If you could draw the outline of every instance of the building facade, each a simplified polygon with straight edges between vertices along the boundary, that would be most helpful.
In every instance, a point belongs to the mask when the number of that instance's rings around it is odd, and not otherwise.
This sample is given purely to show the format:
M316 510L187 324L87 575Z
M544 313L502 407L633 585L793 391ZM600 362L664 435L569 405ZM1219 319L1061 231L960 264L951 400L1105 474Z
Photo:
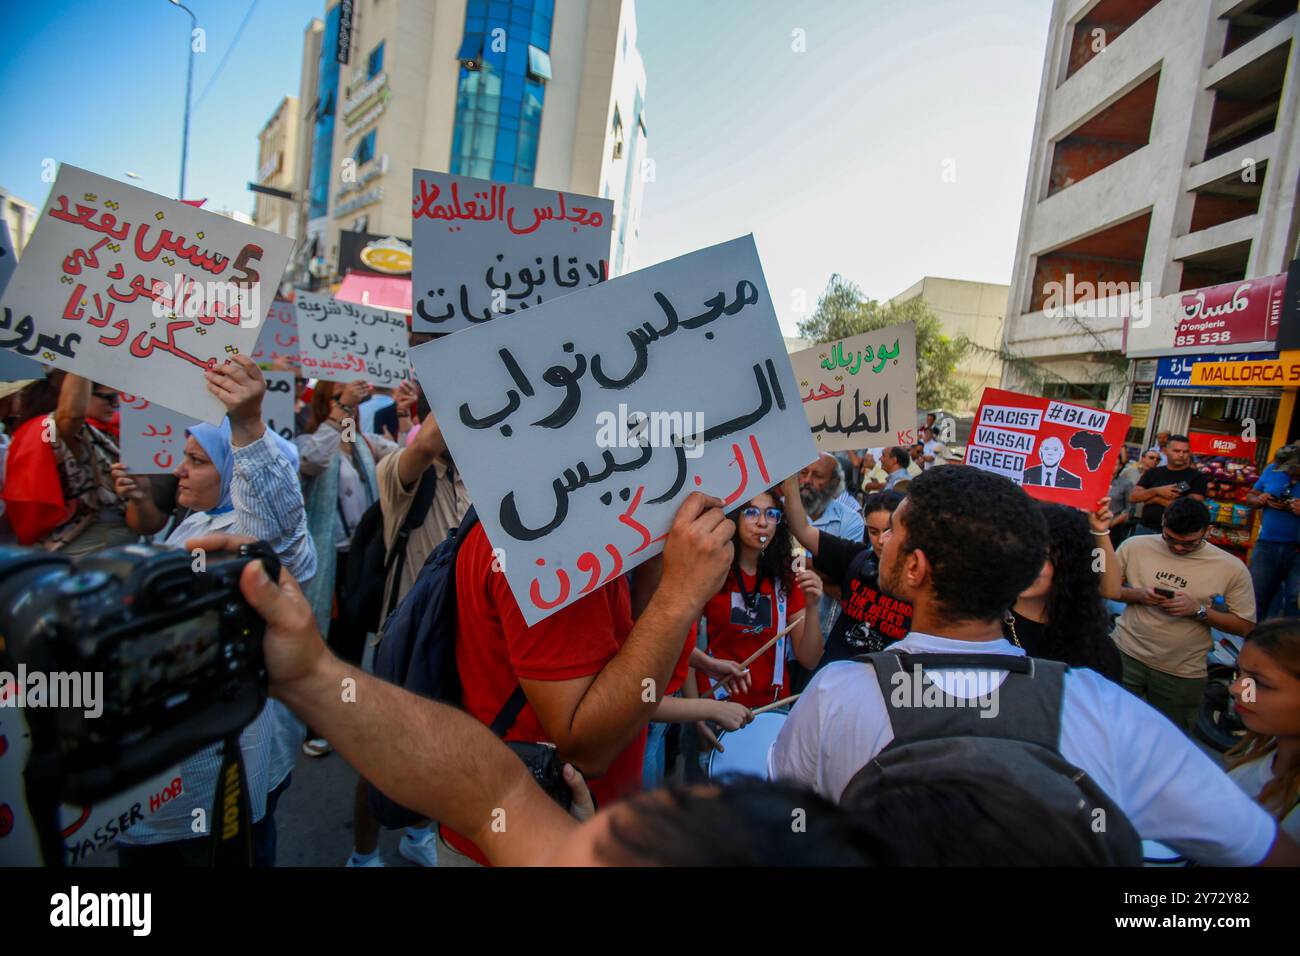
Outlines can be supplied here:
M634 0L339 0L328 7L322 24L311 93L302 96L304 124L310 122L304 180L306 233L303 254L317 285L338 278L340 232L361 232L410 240L412 170L419 168L613 198L615 214L610 262L614 274L631 268L635 254L646 146L644 67L637 49Z
M0 218L8 224L10 239L16 252L20 256L35 226L40 210L29 203L0 188Z
M1005 285L934 277L924 277L906 290L891 299L891 303L902 303L915 298L921 298L938 317L945 334L951 338L966 337L975 346L958 364L955 375L969 390L969 398L960 406L946 410L959 418L972 415L978 406L984 387L999 387L1002 376L1002 363L998 353L1001 342L1009 287Z
M258 170L256 180L258 184L292 193L296 190L298 170L299 102L296 97L284 97L259 134ZM298 217L300 212L297 202L265 194L256 194L253 222L258 226L288 236L297 237L299 233Z
M1298 221L1297 184L1300 179L1300 108L1295 47L1300 18L1295 0L1054 0L1005 327L1007 349L1029 363L1009 364L1002 375L1005 386L1118 409L1145 404L1129 440L1142 441L1154 423L1153 361L1128 362L1126 323L1145 324L1177 311L1178 300L1206 288L1283 273L1295 253ZM1185 406L1173 417L1187 419L1195 411Z

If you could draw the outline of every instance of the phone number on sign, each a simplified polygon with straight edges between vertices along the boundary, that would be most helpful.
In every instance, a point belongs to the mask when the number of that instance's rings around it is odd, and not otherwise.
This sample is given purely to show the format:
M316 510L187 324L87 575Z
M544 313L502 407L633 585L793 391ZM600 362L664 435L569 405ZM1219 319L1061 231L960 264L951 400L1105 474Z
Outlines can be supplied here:
M1229 344L1232 340L1231 332L1227 331L1209 332L1182 334L1175 337L1174 346L1193 346L1219 344Z

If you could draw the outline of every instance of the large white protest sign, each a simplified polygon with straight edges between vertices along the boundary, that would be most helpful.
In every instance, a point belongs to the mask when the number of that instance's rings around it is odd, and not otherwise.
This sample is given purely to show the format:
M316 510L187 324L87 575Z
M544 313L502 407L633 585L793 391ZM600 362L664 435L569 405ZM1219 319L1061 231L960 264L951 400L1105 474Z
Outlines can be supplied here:
M733 509L816 459L816 454L751 235L672 260L538 307L536 321L489 323L413 349L416 371L526 620L533 624L659 552L680 501L695 489L717 496Z
M264 321L251 358L259 364L271 364L282 360L295 367L299 365L297 316L294 303L281 299L275 299Z
M17 381L42 377L42 369L38 363L11 350L0 349L0 381ZM0 297L4 290L16 267L17 260L7 221L0 219ZM4 316L0 312L0 323L4 322ZM0 324L0 329L8 329L7 325Z
M364 379L375 385L391 387L410 378L409 339L405 317L401 314L334 299L328 296L298 290L296 296L300 360L303 374L323 380L343 383Z
M427 332L451 332L535 307L547 301L596 284L607 279L613 215L612 200L415 169L413 174L412 237L414 262L412 276L413 330Z
M911 445L915 440L916 406L916 367L915 324L907 323L820 344L790 355L808 422L820 450L832 452L881 445Z
M0 304L0 346L124 391L139 393L201 419L217 423L225 413L224 407L207 389L203 372L237 353L250 353L292 249L292 240L65 164L56 179L49 201Z
M186 430L198 424L198 420L139 396L125 393L121 396L120 421L120 461L132 472L143 474L170 472L180 464L186 440ZM267 387L262 403L262 418L266 426L287 439L292 439L295 431L295 375L290 372L266 372L265 376Z

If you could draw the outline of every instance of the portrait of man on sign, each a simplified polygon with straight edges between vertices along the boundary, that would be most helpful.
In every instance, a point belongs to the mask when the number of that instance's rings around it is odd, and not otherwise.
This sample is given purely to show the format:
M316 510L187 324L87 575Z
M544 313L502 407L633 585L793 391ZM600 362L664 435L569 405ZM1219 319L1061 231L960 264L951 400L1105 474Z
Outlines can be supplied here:
M1022 484L1071 489L1080 489L1082 485L1081 478L1060 466L1065 454L1065 447L1059 438L1051 437L1044 440L1039 450L1040 464L1025 469L1022 479Z

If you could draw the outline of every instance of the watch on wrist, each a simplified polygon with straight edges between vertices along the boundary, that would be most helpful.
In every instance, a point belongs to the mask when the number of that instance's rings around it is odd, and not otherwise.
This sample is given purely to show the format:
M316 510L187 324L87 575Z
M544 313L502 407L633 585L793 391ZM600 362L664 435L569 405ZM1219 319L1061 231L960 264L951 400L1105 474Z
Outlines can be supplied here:
M1195 617L1198 621L1203 622L1207 620L1208 616L1208 610L1206 606L1201 604L1196 612Z

